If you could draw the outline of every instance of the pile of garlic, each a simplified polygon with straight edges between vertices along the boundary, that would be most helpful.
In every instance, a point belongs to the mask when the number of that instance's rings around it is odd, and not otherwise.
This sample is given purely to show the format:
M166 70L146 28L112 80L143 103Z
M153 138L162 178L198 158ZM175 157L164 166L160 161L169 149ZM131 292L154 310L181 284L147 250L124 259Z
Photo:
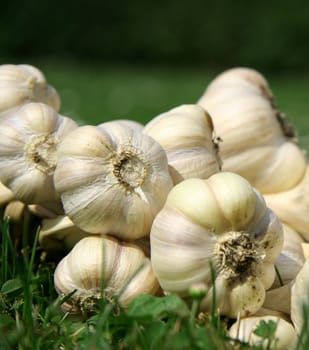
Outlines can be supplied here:
M229 330L231 337L255 343L260 339L252 334L258 320L274 320L277 324L275 349L291 349L301 329L304 288L308 289L304 269L308 269L306 261L307 240L309 236L307 181L307 158L297 144L293 130L275 107L273 96L264 77L256 71L246 68L236 68L223 73L212 82L196 104L184 104L155 117L145 125L129 120L102 121L100 125L79 125L69 117L60 114L60 96L38 69L29 65L1 65L0 70L0 201L4 216L9 216L17 239L20 221L24 215L32 216L41 227L39 241L42 250L59 260L54 275L55 288L61 296L76 291L62 306L65 311L76 314L92 311L97 299L104 297L125 307L138 295L177 293L190 303L190 287L200 285L208 292L200 303L200 311L207 314L214 311L236 322ZM289 335L281 338L282 331Z

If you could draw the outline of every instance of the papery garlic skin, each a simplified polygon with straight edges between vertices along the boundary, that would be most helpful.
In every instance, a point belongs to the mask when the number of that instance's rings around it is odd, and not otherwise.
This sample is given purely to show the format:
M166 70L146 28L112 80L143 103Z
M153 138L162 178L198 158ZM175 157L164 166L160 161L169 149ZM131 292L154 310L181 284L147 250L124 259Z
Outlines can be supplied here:
M8 64L0 65L0 116L10 111L27 103L34 102L41 102L47 104L57 111L60 109L60 98L56 90L48 84L45 77L41 71L33 66L24 64L18 65Z
M110 121L101 124L107 125L105 124L108 123L113 122L111 123L116 123L127 126L133 129L138 132L142 132L144 128L144 125L134 120L126 119L117 119Z
M309 259L307 259L304 264L302 268L297 275L294 283L291 290L291 318L295 328L298 334L300 334L303 326L306 324L308 325L308 321L304 322L304 317L308 318L309 306Z
M285 191L294 187L301 180L305 173L307 161L304 153L297 145L294 132L275 107L273 96L265 79L257 72L248 68L236 68L225 71L212 81L197 103L203 107L209 112L212 118L216 132L222 140L220 144L220 153L223 163L223 171L235 172L246 178L251 184L264 194Z
M208 289L208 293L201 303L201 308L209 312L213 306L213 297L212 268L215 274L215 282L216 304L220 314L235 318L238 314L245 315L254 313L262 306L265 296L265 290L271 287L275 277L274 263L281 250L283 240L281 223L271 210L267 208L261 195L251 187L248 181L236 174L227 172L222 172L213 175L206 180L198 179L187 179L175 186L169 194L165 205L155 218L151 230L151 261L156 275L162 288L166 292L177 293L184 297L188 296L188 291L191 285L198 283L205 283Z
M53 180L53 173L56 166L58 145L65 135L77 127L77 125L72 119L60 115L47 105L42 103L28 103L15 111L13 114L1 121L0 134L0 181L12 191L15 198L29 204L45 204L51 208L55 205L58 209L59 196L55 190Z
M143 250L136 245L127 243L121 243L113 238L105 236L91 236L82 239L76 244L68 255L63 258L57 266L55 271L54 278L55 288L59 294L64 295L76 290L72 297L66 303L62 304L64 310L71 313L78 313L87 308L87 305L91 305L91 301L104 297L110 299L117 299L124 308L137 296L143 294L155 294L159 288L158 283L152 271L150 260L144 255Z
M283 319L279 317L267 315L263 316L254 317L254 316L243 318L236 322L230 327L229 331L229 335L234 339L241 340L239 341L247 342L251 345L264 345L268 349L285 350L289 350L294 349L297 342L297 335L294 328L292 324ZM276 329L274 335L274 339L264 339L253 333L259 325L261 321L267 322L271 321L276 324Z
M150 137L127 126L116 123L108 122L98 126L82 126L71 133L60 145L58 155L59 156L54 178L56 189L60 193L65 212L76 225L87 232L111 234L123 239L133 240L148 235L153 219L164 204L168 193L173 185L168 169L166 154L160 145Z
M200 106L192 104L179 106L157 116L144 126L143 133L149 135L160 143L166 152L171 175L175 184L185 179L193 177L202 178L207 178L221 169L221 162L218 151L218 145L215 139L214 129L210 115Z

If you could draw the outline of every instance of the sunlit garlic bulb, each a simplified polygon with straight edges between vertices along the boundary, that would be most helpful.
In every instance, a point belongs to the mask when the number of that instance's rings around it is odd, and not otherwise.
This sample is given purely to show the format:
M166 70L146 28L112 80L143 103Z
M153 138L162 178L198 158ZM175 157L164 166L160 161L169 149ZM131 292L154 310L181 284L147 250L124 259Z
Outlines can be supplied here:
M122 243L114 238L101 236L91 236L82 239L76 244L68 255L63 258L57 266L54 276L55 288L59 294L64 295L76 290L70 299L62 305L63 309L71 313L78 313L82 311L92 311L91 307L95 301L103 297L110 299L117 299L124 308L137 296L143 294L155 294L159 288L158 283L153 273L149 258L146 257L142 249L137 244Z
M48 84L44 75L40 70L33 66L25 64L18 65L8 64L0 65L0 116L18 107L30 102L41 102L47 104L57 111L60 109L60 98L56 90Z
M187 179L176 185L169 194L166 203L153 222L150 235L151 243L151 259L154 271L163 290L169 293L177 293L187 298L189 287L197 283L204 283L208 292L206 296L201 303L201 310L210 311L214 306L221 314L233 317L251 314L257 311L263 304L265 297L265 290L270 288L275 278L275 272L274 263L281 250L283 238L281 223L271 210L267 208L261 195L243 178L237 174L225 172L219 172L205 180L199 179ZM215 294L216 298L215 306L213 299Z
M264 194L281 192L293 188L303 177L306 170L307 162L304 152L297 146L294 130L286 121L284 117L275 107L273 96L264 77L256 71L248 68L233 68L222 73L211 82L197 103L203 107L209 112L212 118L216 132L221 138L220 153L223 163L223 170L235 172L246 178L255 187Z
M160 144L150 137L126 125L114 122L109 122L96 126L81 126L68 135L59 147L58 160L54 178L56 190L60 193L65 212L75 224L83 230L93 233L108 233L123 239L133 240L148 235L153 219L164 204L168 193L172 187L172 180L169 173L166 155Z
M1 121L0 132L0 181L12 191L15 198L29 204L44 204L53 206L53 203L59 202L59 197L55 190L53 180L53 175L57 160L57 149L59 144L65 135L77 127L77 125L72 119L60 115L47 105L42 103L29 103L14 111L9 117Z
M199 178L207 178L221 169L221 163L218 152L218 145L215 139L215 134L211 118L207 112L200 106L192 104L190 105L181 105L157 116L144 126L143 133L152 137L160 143L166 152L171 175L175 184L185 179L194 177Z

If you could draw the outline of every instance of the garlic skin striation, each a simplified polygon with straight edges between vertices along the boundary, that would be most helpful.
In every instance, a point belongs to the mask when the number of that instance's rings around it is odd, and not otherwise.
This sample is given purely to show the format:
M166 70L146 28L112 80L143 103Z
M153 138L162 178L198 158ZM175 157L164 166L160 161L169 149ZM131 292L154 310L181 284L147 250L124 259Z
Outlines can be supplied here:
M154 220L150 233L151 245L151 259L154 271L163 290L167 293L176 293L187 298L189 287L198 283L205 283L208 293L201 302L201 309L207 312L213 308L213 295L216 295L216 307L219 313L233 318L239 314L242 316L252 314L262 306L265 298L265 290L270 288L275 278L274 262L279 254L283 243L282 225L273 212L267 208L261 195L251 186L247 180L236 174L228 172L221 172L210 176L207 180L193 178L185 180L174 187L169 194L165 204ZM216 277L213 285L213 273Z
M54 110L59 111L60 107L60 98L58 93L52 86L48 84L45 77L41 71L32 65L23 64L19 65L8 64L0 65L0 116L17 108L27 103L34 102L41 102L51 106Z
M89 236L79 241L68 254L59 263L56 268L54 276L55 288L60 295L65 295L75 290L76 291L69 300L62 305L64 310L71 313L78 313L91 308L91 304L96 300L103 297L110 299L118 299L121 306L125 307L137 296L143 294L154 294L158 291L159 287L158 283L153 273L150 261L145 255L143 251L138 245L121 242L112 237L104 236Z
M307 162L304 152L298 146L293 128L286 121L281 113L277 110L272 93L265 78L258 72L249 68L233 68L222 73L211 82L197 103L207 110L211 115L216 132L222 139L220 146L220 153L223 163L223 171L229 171L237 173L244 177L263 194L277 193L291 189L299 183L305 174Z
M167 196L173 185L168 169L167 158L163 148L152 138L125 125L114 122L108 122L97 126L81 126L68 135L61 144L58 151L58 160L54 176L55 187L60 194L66 215L81 229L91 233L97 233L110 234L126 240L133 240L149 235L153 219L164 204Z
M0 134L0 181L12 191L15 198L27 204L45 204L52 207L60 207L59 195L55 191L53 180L53 174L57 160L57 149L60 142L64 136L77 127L77 125L72 119L60 115L47 105L42 103L28 103L18 109L8 117L1 121Z
M242 341L247 342L251 345L263 345L263 348L278 350L289 350L293 349L297 343L297 335L294 328L291 323L288 322L282 318L274 316L267 315L265 316L254 316L243 318L239 320L232 325L229 330L229 335L234 339ZM271 321L276 324L276 328L273 339L264 339L253 333L255 332L261 321L267 322Z
M150 136L160 143L166 152L170 171L175 185L185 179L193 177L202 178L207 178L221 169L221 162L218 151L218 145L214 138L216 138L212 121L210 115L200 106L192 104L179 106L159 115L146 124L143 130L143 133Z

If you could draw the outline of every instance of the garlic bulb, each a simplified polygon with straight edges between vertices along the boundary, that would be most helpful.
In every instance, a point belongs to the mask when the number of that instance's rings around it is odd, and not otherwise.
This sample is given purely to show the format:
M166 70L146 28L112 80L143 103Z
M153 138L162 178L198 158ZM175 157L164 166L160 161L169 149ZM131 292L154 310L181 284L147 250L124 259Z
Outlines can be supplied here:
M193 104L191 105L182 105L172 109L154 118L145 125L143 132L152 137L161 144L166 152L171 175L175 184L185 179L194 177L207 179L210 175L220 171L221 163L218 153L218 147L215 139L214 130L211 118L207 112L202 107Z
M223 170L237 173L244 177L263 194L275 193L291 189L303 178L307 163L304 153L297 145L294 132L275 107L273 96L264 77L257 72L248 68L235 68L224 72L212 81L197 103L203 107L209 112L212 118L216 132L223 140L220 144L220 153L223 163Z
M292 188L288 190L277 193L263 195L268 206L273 209L283 222L287 223L291 227L298 232L307 240L309 240L309 214L308 210L309 204L309 165L307 165L306 171L301 181ZM291 175L294 171L292 164L289 169Z
M308 326L309 299L309 259L307 259L302 268L297 275L291 291L291 318L297 332L300 335L302 328L305 324L307 328ZM303 321L306 317L306 322Z
M233 317L255 313L262 306L265 296L265 290L270 288L275 278L274 263L281 250L283 237L281 224L273 212L267 208L261 195L251 186L247 180L236 174L227 172L219 172L206 179L188 179L176 185L171 191L163 208L156 217L153 223L150 236L151 242L151 261L156 275L162 288L166 292L177 293L184 297L188 296L188 289L196 283L205 283L208 293L201 303L201 308L207 312L214 307L212 297L216 293L216 305L220 314ZM212 283L212 268L215 275L215 284Z
M141 294L155 294L159 288L158 283L152 271L150 261L144 254L142 250L137 245L126 243L121 243L113 238L105 236L91 236L82 239L77 243L68 255L63 258L57 266L55 271L54 278L55 288L59 294L67 294L76 290L69 301L61 305L65 310L72 313L77 313L89 307L94 300L103 297L110 299L118 299L119 303L125 307L137 296Z
M55 186L61 197L65 212L76 225L87 232L111 234L123 239L133 240L148 235L153 219L162 207L173 184L169 174L166 154L160 145L150 137L127 126L112 122L108 122L97 126L82 126L70 133L60 145L58 153L58 161L54 176Z
M29 204L43 204L59 207L59 197L55 190L53 182L53 173L56 165L58 145L64 136L77 127L77 124L69 118L59 115L50 107L42 103L28 103L15 111L13 114L1 121L0 134L0 181L14 193L15 198Z
M56 90L48 84L42 72L34 66L23 64L21 65L5 64L0 66L0 116L9 111L15 108L30 102L41 102L49 105L58 112L60 108L60 98Z
M232 325L229 330L229 335L234 339L242 341L247 342L251 345L263 345L263 348L267 349L280 350L289 350L294 349L297 342L297 336L295 330L291 324L285 320L279 317L273 316L264 316L254 317L250 316L239 320ZM267 322L271 321L276 324L276 328L274 334L274 338L264 339L254 333L261 321Z

